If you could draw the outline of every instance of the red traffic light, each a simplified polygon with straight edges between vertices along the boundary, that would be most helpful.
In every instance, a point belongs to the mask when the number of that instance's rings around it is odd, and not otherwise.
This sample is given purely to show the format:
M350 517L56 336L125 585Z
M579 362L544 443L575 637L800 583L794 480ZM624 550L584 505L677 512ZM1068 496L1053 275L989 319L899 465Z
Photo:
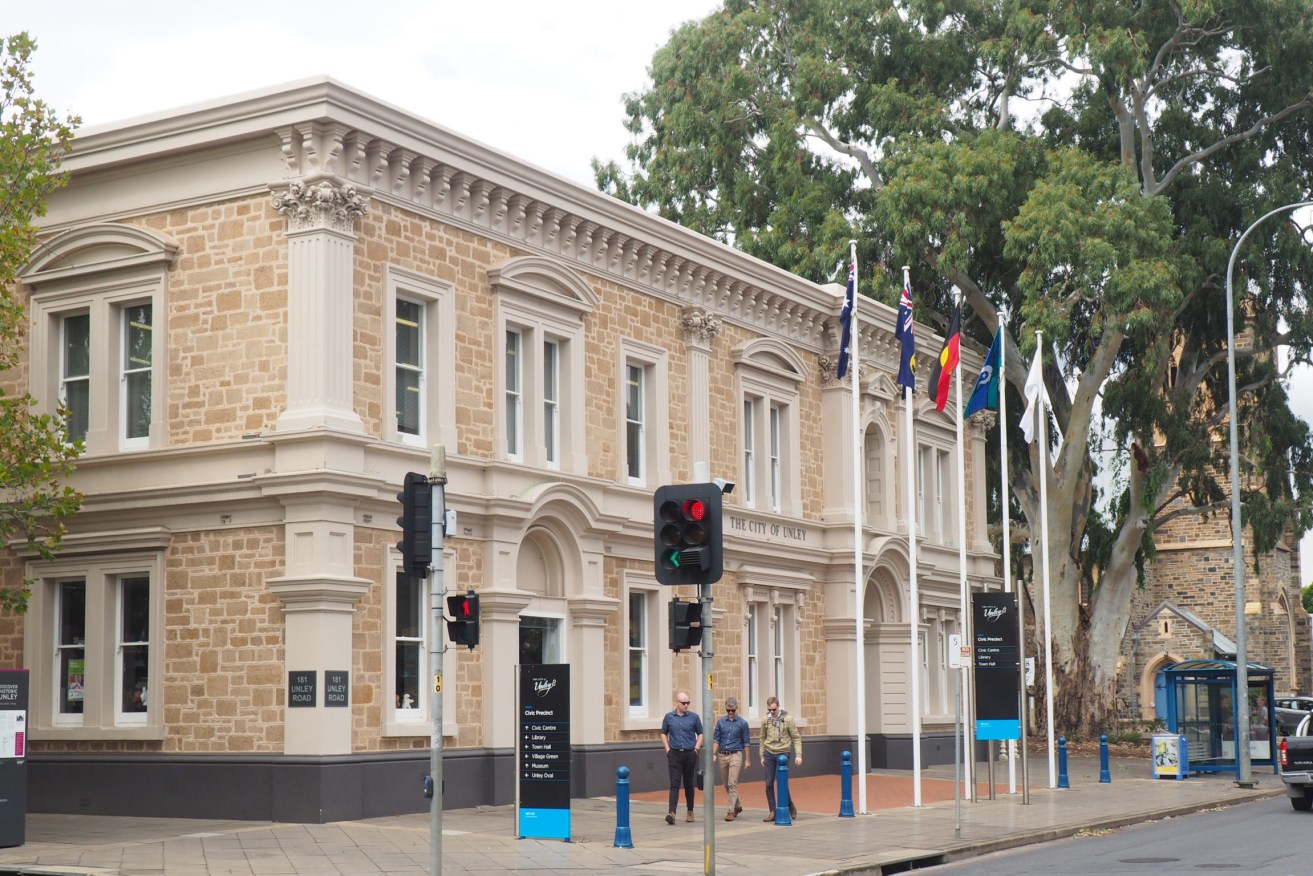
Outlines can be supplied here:
M699 522L704 521L707 510L704 502L698 499L691 499L684 502L682 510L682 514L687 520Z

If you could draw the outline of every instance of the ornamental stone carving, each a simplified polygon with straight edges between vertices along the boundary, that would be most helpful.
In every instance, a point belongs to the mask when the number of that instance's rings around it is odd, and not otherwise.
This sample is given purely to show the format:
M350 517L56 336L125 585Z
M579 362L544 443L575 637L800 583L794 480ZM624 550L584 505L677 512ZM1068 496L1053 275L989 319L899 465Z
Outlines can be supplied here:
M369 206L353 185L337 185L327 179L315 183L291 182L286 192L275 193L273 197L273 208L287 218L290 231L328 229L345 232L353 232L356 219L365 213Z
M722 325L720 318L698 308L690 308L683 311L681 315L681 325L685 332L688 342L708 346L713 338L720 333Z

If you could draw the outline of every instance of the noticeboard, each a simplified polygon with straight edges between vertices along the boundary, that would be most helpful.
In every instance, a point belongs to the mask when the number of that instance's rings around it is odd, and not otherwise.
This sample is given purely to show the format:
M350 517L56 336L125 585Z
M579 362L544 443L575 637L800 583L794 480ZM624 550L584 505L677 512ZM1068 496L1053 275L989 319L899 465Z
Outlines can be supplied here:
M571 839L571 746L569 664L525 664L519 666L518 707L520 722L518 737L517 831L520 838L550 838Z
M1014 740L1020 738L1020 703L1018 610L1015 592L972 593L972 609L976 720L976 740Z
M19 846L25 844L25 828L27 787L26 764L26 720L28 712L29 674L26 669L0 669L0 847Z

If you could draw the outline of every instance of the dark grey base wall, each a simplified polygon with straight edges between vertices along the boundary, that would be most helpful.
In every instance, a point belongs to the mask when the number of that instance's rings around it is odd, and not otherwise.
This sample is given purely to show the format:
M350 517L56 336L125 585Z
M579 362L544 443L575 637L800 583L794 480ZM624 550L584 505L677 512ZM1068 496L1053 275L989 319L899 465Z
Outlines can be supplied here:
M231 819L302 823L321 823L428 811L429 801L422 795L423 777L429 773L429 751L332 757L275 756L35 755L28 757L28 812L47 813ZM615 794L618 766L628 766L632 793L668 788L667 760L658 742L573 747L572 797L609 796ZM514 754L511 750L455 749L443 752L444 809L511 804L515 798ZM855 752L853 737L806 737L803 767L791 767L791 775L801 776L839 773L842 751ZM911 735L871 735L870 768L911 769ZM923 734L922 764L952 763L954 750L952 734Z

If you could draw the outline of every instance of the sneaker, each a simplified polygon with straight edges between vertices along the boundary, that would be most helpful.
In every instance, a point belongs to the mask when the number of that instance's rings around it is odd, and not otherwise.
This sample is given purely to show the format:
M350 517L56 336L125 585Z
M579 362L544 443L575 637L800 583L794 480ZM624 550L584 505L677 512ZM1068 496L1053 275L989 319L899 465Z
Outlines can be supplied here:
M728 822L731 822L735 820L736 814L734 810L728 810L725 816L725 820Z
M686 817L685 821L689 823L695 822L693 810L689 810Z
M673 812L668 812L666 816L665 815L665 820L668 825L673 825L675 822L675 817Z

